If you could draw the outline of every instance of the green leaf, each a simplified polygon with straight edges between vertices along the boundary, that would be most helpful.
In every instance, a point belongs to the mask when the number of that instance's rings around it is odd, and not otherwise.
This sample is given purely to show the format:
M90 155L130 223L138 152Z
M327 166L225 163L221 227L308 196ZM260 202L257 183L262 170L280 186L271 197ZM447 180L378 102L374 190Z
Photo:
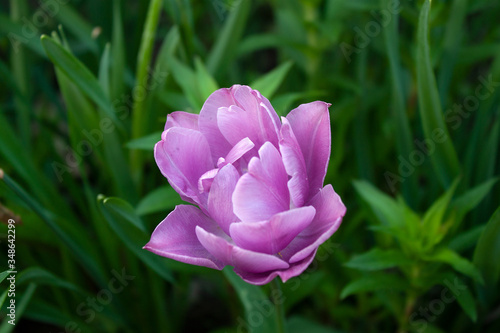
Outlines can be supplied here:
M427 241L427 248L430 248L439 242L444 236L446 230L440 230L443 225L443 220L449 204L456 188L458 183L458 179L453 182L453 183L447 191L438 199L434 203L427 211L424 216L422 222L422 229L425 234Z
M200 97L202 102L203 102L215 91L219 88L218 84L212 76L208 71L203 63L200 58L196 57L195 60L195 64L197 83Z
M9 289L6 289L0 296L0 309L3 305L3 303L4 303L8 293Z
M357 193L369 206L379 221L386 226L399 226L403 224L404 220L404 212L401 206L393 199L366 181L354 181L353 183Z
M386 269L389 268L408 265L412 263L412 261L404 255L401 251L397 250L384 250L376 248L360 255L355 256L344 265L351 268L369 271Z
M431 61L430 49L428 40L429 30L429 15L431 4L431 0L425 0L420 13L417 38L417 58L416 62L419 109L426 140L428 140L434 144L435 151L430 155L431 160L439 181L445 189L449 187L454 179L459 175L460 167L456 152L443 119L443 114L440 101Z
M222 75L224 70L226 70L236 52L239 39L241 38L247 19L249 15L251 2L249 1L238 1L235 7L231 11L216 41L209 54L206 62L208 71L214 75Z
M196 73L188 66L184 64L175 58L173 56L167 60L168 62L168 66L172 73L173 77L175 81L181 88L186 97L190 103L192 108L195 112L199 112L204 102L200 95L198 87L198 79Z
M6 271L0 273L0 283L9 275L11 271L10 270L6 270Z
M245 311L246 319L245 323L250 333L274 333L277 313L275 306L258 286L252 285L245 282L238 276L234 273L230 267L227 267L222 270L224 274L235 290L242 304ZM259 316L263 318L262 321L255 322L254 316ZM276 295L280 297L283 295Z
M177 205L182 204L183 202L179 195L172 187L168 186L163 186L151 192L142 199L139 203L136 208L136 213L139 215L144 215L153 213L158 212L167 212L173 209Z
M453 250L457 252L462 252L469 249L478 244L478 240L486 226L482 225L469 230L466 230L450 240L448 247Z
M38 267L31 267L24 270L16 276L16 283L20 286L26 283L31 282L36 282L38 286L41 284L54 286L68 289L83 293L81 289L72 283L66 281L58 277L42 268Z
M251 83L250 86L253 89L257 90L264 96L270 100L274 95L277 90L282 83L293 64L293 61L287 61L261 77Z
M103 273L101 262L97 253L95 244L92 244L87 237L86 231L82 228L80 224L66 223L62 223L58 217L48 211L35 200L20 186L6 174L3 174L3 180L7 186L23 200L47 225L62 241L73 253L81 264L97 282L99 285L104 286L106 283Z
M107 117L113 120L116 126L123 129L123 125L118 120L113 110L113 107L110 101L107 97L96 78L83 64L57 42L47 36L43 35L41 38L42 45L51 61L78 87L105 112Z
M126 66L125 53L126 55L122 20L121 13L121 0L113 0L113 21L111 49L111 56L112 60L111 67L111 93L110 95L112 100L118 99L124 88L124 74Z
M490 286L494 285L498 282L500 275L500 256L500 206L494 213L488 222L478 241L474 254L473 261L475 265L479 268L484 277L486 286Z
M442 248L431 255L425 256L421 258L427 261L447 263L451 266L457 271L472 278L477 281L484 284L484 281L480 271L471 262L457 254L457 253L447 248Z
M397 150L400 156L409 156L413 149L412 136L410 129L406 106L405 103L406 96L405 96L399 48L399 35L398 30L399 14L394 14L388 27L383 29L386 50L391 72L392 104L392 113L395 124L394 128L396 136L396 144ZM401 185L404 198L408 203L413 203L417 193L417 186L416 182L417 176L414 171ZM391 0L381 0L382 8L389 8ZM393 183L389 182L388 183L392 191L396 190Z
M57 17L64 27L73 33L83 44L87 46L92 53L97 54L99 50L97 42L92 36L92 30L95 28L90 24L74 9L70 6L66 5L60 5Z
M407 290L408 286L407 282L400 277L394 274L374 273L362 277L349 283L341 292L340 298L343 299L350 295L359 293L363 292L384 291L396 291Z
M151 134L150 134L141 138L135 139L128 142L125 146L130 149L138 149L150 151L153 151L154 149L155 144L161 139L161 136L162 132L156 132Z
M332 329L328 327L320 325L320 324L312 321L308 319L297 316L293 316L287 320L287 333L305 333L303 332L311 333L344 333L341 331Z
M495 177L469 190L451 202L450 207L451 209L455 210L456 214L456 219L457 223L454 226L455 230L467 213L476 207L487 195L500 178Z
M173 283L174 281L173 275L166 265L166 259L163 258L143 249L143 247L149 240L150 236L145 232L140 219L135 213L132 206L120 198L105 197L101 194L98 198L98 205L101 212L111 227L128 249L132 252L147 265L166 280Z

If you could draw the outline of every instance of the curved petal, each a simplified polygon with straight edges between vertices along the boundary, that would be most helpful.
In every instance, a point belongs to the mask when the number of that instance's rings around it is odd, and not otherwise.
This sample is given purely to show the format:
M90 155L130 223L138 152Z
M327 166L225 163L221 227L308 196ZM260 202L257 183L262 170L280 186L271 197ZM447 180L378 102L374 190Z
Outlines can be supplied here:
M311 206L294 209L276 214L269 221L255 222L241 222L231 224L229 229L231 237L237 246L248 250L270 254L276 254L283 249L301 232L310 224L313 219L315 214L315 209Z
M282 157L285 168L288 174L292 177L288 182L288 186L293 204L297 207L301 207L306 200L309 192L309 185L304 157L299 144L293 132L287 119L282 117L281 137L282 137L279 144Z
M243 280L249 283L256 285L263 285L268 283L272 281L276 276L280 276L283 282L285 282L292 278L297 276L303 273L308 267L311 263L315 257L316 251L315 251L301 261L296 263L292 265L286 270L274 271L267 272L265 273L253 274L246 272L242 272L234 268L235 273L239 275Z
M155 159L162 174L166 177L173 188L184 198L189 198L202 205L206 199L206 194L200 194L198 190L198 179L207 171L213 169L214 166L211 158L209 146L205 138L200 132L190 129L178 127L172 127L162 134L163 140L159 142L155 145L154 153Z
M233 266L236 269L241 272L254 273L260 273L273 270L285 269L289 267L289 266L286 262L275 256L242 249L230 243L225 239L207 231L201 227L197 226L196 229L196 233L200 242L212 255L225 264Z
M208 211L210 215L218 224L228 236L231 223L238 221L238 219L233 211L232 194L239 178L239 173L231 164L227 164L219 170L213 181L211 189L208 198Z
M226 156L232 147L220 131L217 122L217 113L219 108L224 107L228 108L235 103L231 93L232 88L222 88L211 94L205 102L200 112L198 125L201 133L205 136L209 144L212 158L214 165L220 157Z
M288 113L287 118L299 144L304 157L310 189L308 197L311 198L322 188L330 155L331 145L331 133L328 107L331 105L320 101L304 104Z
M169 258L186 263L201 266L218 269L222 269L224 264L207 251L199 241L196 235L195 228L200 226L207 230L216 231L217 227L216 223L204 214L196 207L188 205L179 205L157 226L152 235L150 240L143 248L161 256Z
M308 203L316 209L316 214L311 224L307 227L281 252L284 259L290 263L294 263L302 260L313 252L332 235L339 227L345 214L346 209L339 196L336 194L331 185L327 185Z
M247 222L254 222L268 220L275 214L288 210L290 205L290 196L287 186L288 176L286 173L281 156L276 148L270 142L266 142L259 150L260 159L256 157L252 158L249 164L249 171L240 178L233 193L232 200L235 214L241 220Z
M167 119L164 130L166 130L172 127L181 127L196 130L198 130L198 121L199 117L197 114L193 114L186 112L180 111L176 111L167 115Z
M220 131L232 146L242 139L247 137L259 147L268 141L277 147L279 134L279 119L274 109L268 107L260 97L262 97L259 92L253 91L249 86L237 86L232 91L236 104L228 108L219 108L217 116L217 121Z
M226 163L234 163L237 161L244 155L253 148L255 147L255 144L247 137L242 139L235 145L233 147L229 152L226 157L224 161Z

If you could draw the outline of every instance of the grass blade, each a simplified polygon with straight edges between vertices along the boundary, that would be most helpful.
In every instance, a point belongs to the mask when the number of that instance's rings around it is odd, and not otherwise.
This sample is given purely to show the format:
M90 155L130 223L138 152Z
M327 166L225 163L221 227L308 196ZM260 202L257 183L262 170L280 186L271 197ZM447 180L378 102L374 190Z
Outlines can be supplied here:
M431 160L439 181L444 188L448 188L459 174L460 170L459 162L449 134L443 119L443 114L435 79L431 63L430 49L428 40L429 32L429 15L431 4L431 0L426 0L424 3L420 13L417 38L417 65L416 63L419 109L421 118L426 139L435 143L435 151L431 156Z

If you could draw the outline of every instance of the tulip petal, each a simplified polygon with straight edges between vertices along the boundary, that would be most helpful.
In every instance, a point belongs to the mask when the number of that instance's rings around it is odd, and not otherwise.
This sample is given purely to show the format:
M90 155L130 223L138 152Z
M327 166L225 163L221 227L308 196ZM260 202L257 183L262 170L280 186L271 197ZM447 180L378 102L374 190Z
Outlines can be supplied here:
M309 185L304 157L299 144L293 132L287 119L282 117L281 137L282 136L279 144L282 157L285 168L288 174L292 177L288 182L288 186L293 204L297 207L301 207L307 198L309 191Z
M185 200L202 204L206 203L206 194L200 194L198 190L198 181L201 175L214 168L210 153L210 148L205 138L200 132L190 129L178 127L172 127L162 134L163 140L159 142L155 145L154 153L155 159L162 173L168 180L171 185Z
M247 86L234 87L233 94L236 104L230 107L225 107L219 108L217 116L217 123L221 132L230 144L234 145L243 138L247 137L259 147L268 141L277 147L278 146L279 128L280 125L278 116L270 104L262 99L260 93L253 91Z
M219 170L213 181L208 199L208 211L211 217L215 220L225 233L229 235L230 224L239 220L233 212L232 194L239 178L239 174L233 165L227 164Z
M282 250L301 232L310 224L313 219L315 214L315 209L311 206L294 209L276 214L269 221L253 222L241 222L231 224L229 229L231 237L237 246L248 250L270 254L275 254Z
M158 255L186 263L201 266L222 270L224 264L207 251L198 240L195 229L198 225L213 232L217 232L217 226L215 222L205 215L196 207L188 205L179 205L157 226L152 235L150 241L143 247L146 249Z
M167 119L164 130L166 130L172 127L181 127L196 130L198 130L198 121L199 117L198 115L180 111L176 111L167 115Z
M211 94L205 102L200 112L199 119L199 123L198 121L200 131L206 138L210 147L211 154L214 165L219 158L227 155L231 148L231 145L227 141L220 131L217 122L217 115L219 107L225 107L227 108L236 103L233 98L231 92L233 88L222 88Z
M281 252L284 259L290 263L295 263L302 260L315 250L330 237L339 227L345 214L346 209L339 196L336 194L331 185L327 185L308 203L316 209L316 214L311 224L307 227Z
M235 214L241 220L247 222L254 222L268 220L275 214L288 210L290 205L290 197L287 185L288 178L280 155L277 149L271 143L267 142L259 149L259 154L260 158L255 157L250 161L248 173L243 175L239 180L233 193L232 200Z
M276 276L280 276L283 282L285 282L292 278L297 276L303 273L311 263L316 255L316 250L307 257L303 259L303 260L292 265L288 269L277 271L272 271L264 273L259 273L257 274L245 272L234 269L235 273L239 275L243 280L249 283L256 285L263 285L268 283L272 281Z
M284 269L288 268L289 266L286 262L275 256L267 254L242 249L228 242L228 240L213 233L207 231L201 227L197 226L196 229L196 233L200 242L212 255L225 264L233 266L236 270L251 273L260 273L268 271Z
M309 199L313 196L322 188L327 169L328 162L331 148L331 133L328 107L331 105L324 102L317 101L311 103L303 104L289 113L286 118L287 118L299 144L304 157L309 183Z

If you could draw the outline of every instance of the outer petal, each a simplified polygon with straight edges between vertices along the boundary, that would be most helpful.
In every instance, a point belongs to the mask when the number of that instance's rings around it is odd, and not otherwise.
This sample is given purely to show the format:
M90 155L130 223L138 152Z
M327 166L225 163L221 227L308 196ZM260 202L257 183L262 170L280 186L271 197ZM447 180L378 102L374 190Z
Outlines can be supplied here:
M196 227L196 233L201 244L214 256L224 264L233 266L236 269L241 272L252 273L260 273L268 271L288 268L289 266L286 262L275 256L242 249L230 243L225 239L207 231L201 227Z
M232 164L227 164L219 170L218 174L214 179L208 198L208 211L210 215L218 224L227 235L229 235L230 224L239 220L233 212L233 206L231 198L235 187L239 178L239 174Z
M217 124L217 113L219 108L224 107L228 108L235 103L231 93L232 88L222 88L211 94L205 102L200 112L199 119L199 127L200 131L206 138L210 147L212 159L214 164L216 163L219 157L226 156L230 150L231 146L224 136L221 133Z
M287 175L280 155L277 149L271 143L267 142L259 149L260 159L255 157L250 161L248 173L242 176L239 180L233 193L232 199L235 214L243 221L248 222L252 222L268 220L274 215L278 213L289 209L290 198L287 186L288 175Z
M301 207L306 200L309 193L309 185L304 157L299 144L293 132L287 119L286 118L282 118L283 123L281 129L280 149L284 165L287 172L292 178L288 181L288 186L293 204L297 207Z
M310 224L313 219L315 214L315 209L311 206L294 209L276 214L269 221L255 222L242 222L230 224L230 235L237 246L253 251L271 254L275 254L282 250L302 231Z
M195 227L200 226L207 230L216 231L217 227L216 223L204 214L196 207L188 205L179 205L157 226L152 235L150 241L143 247L156 254L182 262L195 265L218 269L222 269L224 264L207 251L201 244L198 239L195 232Z
M172 187L184 198L189 198L200 204L206 199L206 195L200 195L198 189L198 181L201 175L214 167L210 153L210 149L206 140L200 132L190 129L178 127L173 127L162 133L162 140L155 145L154 153L155 159L162 173L169 181Z
M276 276L280 276L280 277L284 283L291 278L299 275L303 273L312 262L316 253L316 250L307 257L303 259L303 260L292 265L286 270L273 271L257 274L251 274L247 272L241 272L236 269L233 270L245 281L252 284L257 285L263 285L268 283L273 280Z
M296 137L304 156L310 188L309 199L313 196L322 188L327 168L331 147L331 136L329 115L328 108L330 104L323 102L318 101L302 105L288 113L287 118Z
M331 185L327 185L308 203L316 209L316 214L314 219L309 226L302 231L289 245L287 248L282 251L283 258L290 263L294 263L302 260L313 252L335 232L340 225L345 214L346 209L339 196L336 194Z
M167 119L164 130L166 130L172 127L181 127L196 130L198 130L198 121L199 117L197 114L193 114L181 111L176 111L167 115Z

